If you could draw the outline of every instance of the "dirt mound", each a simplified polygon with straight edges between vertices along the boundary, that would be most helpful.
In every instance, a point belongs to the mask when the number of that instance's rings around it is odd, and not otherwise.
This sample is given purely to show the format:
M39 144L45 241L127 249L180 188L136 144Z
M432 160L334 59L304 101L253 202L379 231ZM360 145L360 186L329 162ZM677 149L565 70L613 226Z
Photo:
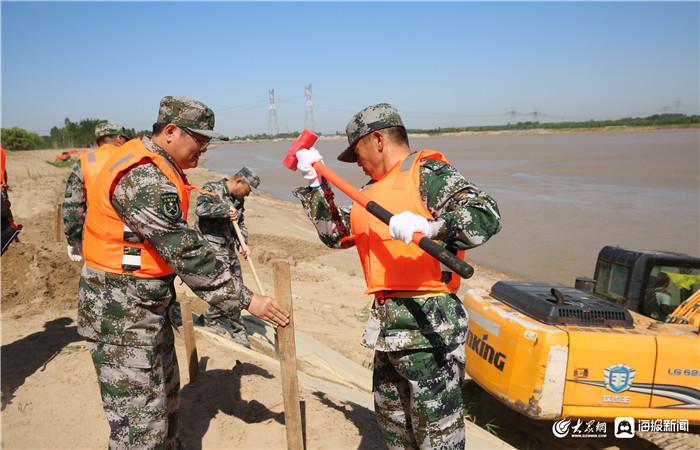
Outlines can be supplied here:
M80 276L80 264L68 261L67 256L59 251L57 247L63 249L65 244L51 243L36 245L25 242L13 243L2 257L2 309L4 313L22 314L27 311L42 309L62 310L77 308L78 281Z
M256 263L262 264L266 263L275 258L288 258L293 265L298 262L312 259L333 251L321 244L316 244L296 238L263 234L250 234L250 245L256 250L253 256Z
M65 243L45 239L38 245L30 242L20 234L20 243L13 243L2 257L2 308L4 312L20 315L27 311L39 309L53 309L58 310L73 309L77 307L77 295L81 264L69 262L65 253ZM260 234L251 234L251 244L256 250L255 259L257 263L264 264L275 258L287 258L294 264L320 256L331 251L321 244L313 244L294 238ZM47 225L50 220L32 220L26 224L33 234L40 234L44 236L51 236L52 232Z

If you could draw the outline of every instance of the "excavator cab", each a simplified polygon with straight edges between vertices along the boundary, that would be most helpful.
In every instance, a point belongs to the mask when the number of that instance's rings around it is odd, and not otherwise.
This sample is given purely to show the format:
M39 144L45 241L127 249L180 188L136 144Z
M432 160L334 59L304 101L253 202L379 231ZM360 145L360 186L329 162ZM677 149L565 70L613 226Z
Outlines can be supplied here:
M609 420L622 417L650 420L678 420L695 425L700 424L700 362L698 358L700 311L700 258L669 252L631 250L605 246L599 253L594 279L577 279L576 288L550 283L499 281L488 290L469 289L463 300L470 319L466 347L466 366L468 374L480 387L512 409L532 419L553 420L569 417Z
M576 283L578 288L582 283L588 287L587 291L637 312L643 315L663 322L680 304L700 289L700 258L678 253L658 251L625 249L620 247L607 246L599 251L594 280L579 278Z

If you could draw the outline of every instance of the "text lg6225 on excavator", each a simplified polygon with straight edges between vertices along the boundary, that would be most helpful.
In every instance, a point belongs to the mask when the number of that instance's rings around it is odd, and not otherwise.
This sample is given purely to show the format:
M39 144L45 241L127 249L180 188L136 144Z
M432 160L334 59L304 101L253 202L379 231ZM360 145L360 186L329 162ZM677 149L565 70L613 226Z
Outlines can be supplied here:
M497 282L490 291L470 290L463 300L470 317L467 347L467 372L478 385L511 408L533 419L550 420L571 417L606 420L622 417L687 420L691 424L700 425L700 258L668 252L630 250L617 247L604 247L599 254L594 279L577 279L578 290L557 284L521 282Z

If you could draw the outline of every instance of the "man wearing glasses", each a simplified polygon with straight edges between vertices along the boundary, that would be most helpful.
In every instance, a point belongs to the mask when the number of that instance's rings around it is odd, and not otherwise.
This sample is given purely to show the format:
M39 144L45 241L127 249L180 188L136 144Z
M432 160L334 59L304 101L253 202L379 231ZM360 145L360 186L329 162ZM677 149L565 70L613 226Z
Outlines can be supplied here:
M211 138L222 136L214 132L214 112L204 104L191 98L166 96L162 99L152 138L133 139L113 153L100 172L94 189L88 192L90 206L87 213L83 245L84 264L80 282L78 318L79 333L86 338L98 376L104 409L110 425L109 449L160 448L179 448L178 429L179 375L169 311L175 304L174 277L178 276L200 297L227 316L235 316L242 308L276 326L287 326L289 316L273 298L253 293L231 274L226 264L199 231L187 227L190 186L182 169L196 167Z
M97 176L113 150L127 142L131 138L123 126L115 122L100 122L95 128L95 135L97 148L88 152L82 153L80 159L73 166L67 181L62 209L64 229L68 244L67 250L68 256L71 260L76 262L82 260L82 243L83 229L87 208L87 191Z

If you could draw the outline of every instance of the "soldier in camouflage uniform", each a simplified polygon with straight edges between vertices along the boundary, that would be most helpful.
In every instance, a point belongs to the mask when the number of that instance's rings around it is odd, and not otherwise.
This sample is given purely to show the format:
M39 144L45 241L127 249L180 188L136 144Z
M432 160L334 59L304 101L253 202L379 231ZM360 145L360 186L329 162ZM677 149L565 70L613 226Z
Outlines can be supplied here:
M409 291L399 289L375 290L371 285L383 282L372 275L373 268L362 263L369 291L376 296L361 345L375 349L373 379L376 417L389 447L393 449L437 448L444 449L465 448L463 401L460 388L464 374L467 315L453 288ZM368 249L360 249L362 228L355 230L351 215L363 211L359 205L348 208L336 208L325 179L319 179L311 164L322 159L314 148L297 151L298 167L310 185L293 191L317 229L320 239L330 248L347 248L357 242L359 256L382 262L386 274L407 281L411 274L401 274L407 262L386 256L388 252L407 252L390 239L399 239L408 244L414 231L420 231L427 236L443 243L453 252L479 246L500 230L500 216L496 202L464 177L453 167L441 159L419 158L410 151L405 127L396 109L385 103L368 107L356 114L346 128L349 145L338 157L340 161L357 163L372 179L363 189L368 196L371 190L409 166L419 173L418 189L420 197L412 194L427 209L424 217L407 210L392 217L388 231L384 224L372 217L368 235L383 233L383 240ZM425 284L451 286L452 274L429 259L438 280L424 280Z
M175 304L174 278L176 274L200 297L229 317L244 309L276 326L287 326L288 315L273 298L254 294L228 271L227 263L198 231L188 228L181 205L187 203L178 191L189 191L187 180L182 170L196 166L210 139L219 135L213 132L215 114L205 104L190 98L169 96L162 99L157 121L153 127L153 137L130 141L115 152L106 163L95 186L95 204L91 204L87 211L83 253L86 262L81 273L78 317L79 333L87 339L98 377L104 409L111 429L109 449L171 449L180 447L178 436L179 374L168 310ZM144 267L154 267L159 258L168 265L154 268L169 275L145 277ZM96 231L101 225L105 238Z
M72 261L80 261L82 257L82 242L83 228L87 207L87 196L83 165L81 157L73 166L67 181L62 209L64 229L68 244L67 252L69 257ZM98 151L103 150L109 151L110 148L121 146L129 140L129 136L124 127L116 122L100 122L95 128L95 135Z
M202 188L206 191L216 195L210 195L203 193L198 196L196 210L196 227L204 236L219 252L221 257L228 261L230 270L234 278L242 279L241 266L236 253L236 249L246 259L252 254L248 245L248 231L244 221L245 199L251 192L259 187L260 181L259 177L247 167L243 167L232 178L206 183ZM217 308L210 307L204 314L204 323L225 335L229 335L238 343L250 348L245 326L240 318L240 314L236 317L224 317ZM231 221L236 221L241 232L244 242L239 242Z

